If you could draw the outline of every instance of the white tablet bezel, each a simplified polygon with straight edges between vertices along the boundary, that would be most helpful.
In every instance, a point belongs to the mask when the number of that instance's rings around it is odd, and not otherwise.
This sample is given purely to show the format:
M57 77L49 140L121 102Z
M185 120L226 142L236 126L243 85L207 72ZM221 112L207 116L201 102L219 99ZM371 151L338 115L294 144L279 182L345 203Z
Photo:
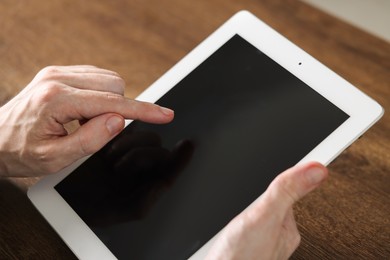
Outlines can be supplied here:
M315 90L350 116L344 123L301 160L301 162L314 160L327 165L338 155L358 138L382 116L383 110L381 106L342 78L333 72L247 11L242 11L236 14L200 44L159 79L136 99L151 102L155 102L232 37L237 34L253 45ZM28 196L32 202L79 259L117 259L55 190L53 187L87 159L87 157L80 160L56 174L44 178L38 183L29 189ZM203 259L216 236L200 249L191 259ZM126 125L132 122L127 120Z

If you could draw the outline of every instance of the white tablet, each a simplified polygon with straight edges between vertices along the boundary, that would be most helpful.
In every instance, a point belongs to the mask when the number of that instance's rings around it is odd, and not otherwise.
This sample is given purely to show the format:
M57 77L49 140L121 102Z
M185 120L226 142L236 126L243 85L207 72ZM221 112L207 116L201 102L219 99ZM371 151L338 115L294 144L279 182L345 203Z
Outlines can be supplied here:
M315 160L327 165L382 116L383 110L377 103L249 13L244 11L236 14L139 96L139 100L154 102L175 110L174 121L163 126L129 121L122 133L97 153L76 163L54 175L46 177L28 191L28 195L32 202L77 256L81 259L200 259L204 257L213 240L225 225L261 195L278 173L300 162Z

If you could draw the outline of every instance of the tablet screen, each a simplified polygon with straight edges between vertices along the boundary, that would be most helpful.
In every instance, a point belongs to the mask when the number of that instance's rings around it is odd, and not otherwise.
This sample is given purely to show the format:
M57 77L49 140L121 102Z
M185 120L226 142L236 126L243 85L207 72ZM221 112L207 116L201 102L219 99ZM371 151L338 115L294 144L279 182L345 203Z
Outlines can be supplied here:
M153 125L134 121L117 137L54 187L66 201L118 259L187 259L217 233L232 219L263 193L277 174L297 163L346 120L349 116L238 35L235 35L155 103L174 109L175 119L167 125Z

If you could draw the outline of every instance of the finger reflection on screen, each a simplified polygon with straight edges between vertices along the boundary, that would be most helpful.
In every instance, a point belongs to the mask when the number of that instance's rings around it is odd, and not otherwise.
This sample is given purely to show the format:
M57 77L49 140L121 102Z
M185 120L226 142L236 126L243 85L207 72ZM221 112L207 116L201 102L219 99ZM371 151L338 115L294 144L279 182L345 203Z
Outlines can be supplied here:
M83 206L79 208L80 214L84 220L95 226L104 226L122 222L140 219L146 216L150 208L162 193L172 185L182 169L185 167L191 158L194 148L192 142L188 140L180 140L171 151L162 147L159 135L153 132L144 132L128 133L122 134L111 143L105 147L95 155L100 157L97 164L95 159L92 173L90 164L88 179L98 192L94 192L89 189L90 196L81 195L85 189L80 186L80 190L73 190L72 194L80 199L83 198Z

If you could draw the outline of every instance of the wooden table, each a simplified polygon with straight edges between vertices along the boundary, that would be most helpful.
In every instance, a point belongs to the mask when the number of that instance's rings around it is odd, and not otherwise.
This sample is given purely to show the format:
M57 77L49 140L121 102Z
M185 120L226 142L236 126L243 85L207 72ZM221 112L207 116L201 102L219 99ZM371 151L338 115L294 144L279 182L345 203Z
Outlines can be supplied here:
M29 0L2 0L0 6L0 104L4 103L25 86L42 67L49 65L92 64L119 72L127 82L126 96L134 97L154 81L234 13L242 9L249 10L329 67L378 101L386 110L390 112L390 44L372 36L298 1L288 0L238 0L230 1L214 0L202 1L158 0L76 1L54 0L49 1ZM297 204L295 213L303 241L292 259L390 259L390 116L388 112L375 126L330 165L330 178L322 187ZM26 189L38 179L4 179L0 180L0 259L70 259L76 258L35 209L26 197Z

